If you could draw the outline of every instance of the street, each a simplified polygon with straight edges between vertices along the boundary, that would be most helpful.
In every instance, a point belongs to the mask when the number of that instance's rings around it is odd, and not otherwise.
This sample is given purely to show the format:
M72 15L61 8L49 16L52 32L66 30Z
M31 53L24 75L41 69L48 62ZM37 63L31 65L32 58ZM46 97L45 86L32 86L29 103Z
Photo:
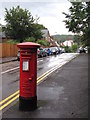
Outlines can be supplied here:
M85 1L81 2L76 0L70 1L72 0L62 1L57 0L43 1L38 1L36 2L32 0L28 2L27 1L23 2L7 2L1 1L1 9L2 13L0 17L0 40L1 38L0 47L0 92L0 119L4 120L6 119L21 118L19 119L26 118L59 118L73 118L77 119L78 118L87 120L89 116L88 110L89 88L88 83L89 85L89 69L88 65L89 61L90 45L89 39L90 41L89 32L89 17L90 1L85 2Z
M19 89L19 62L17 61L13 62L11 62L3 64L2 65L2 99L4 99L10 95L15 92ZM58 65L63 63L63 62L67 61L76 55L77 54L62 54L60 55L47 57L41 58L38 59L37 64L37 77L41 76L42 74L54 67ZM16 70L13 70L14 69Z
M79 55L80 54L74 53L64 53L62 54L58 54L60 55L46 57L40 58L37 61L37 84L44 85L43 79L49 79L47 80L48 82L50 78L49 75L52 77L52 81L53 79L56 81L57 81L58 77L57 73L59 68L62 74L63 70L63 68L62 66L69 62L69 65L72 59ZM16 103L15 101L17 100L18 102L18 95L11 103L8 98L8 97L13 95L14 94L14 96L18 94L15 93L19 88L19 62L18 61L12 62L11 62L3 64L3 68L1 73L2 75L2 99L1 104L4 100L8 99L9 104L1 106L1 108L4 114L12 105ZM69 85L69 89L73 89L72 85L70 85L74 83L76 78L77 80L80 75L80 80L84 78L86 75L86 79L88 75L87 72L87 64L86 63L81 66L80 65L79 69L75 65L69 66L65 68L65 73L64 71L63 75L59 75L60 78L58 79L62 78L64 81L64 77L67 76L68 81L74 74L74 70L76 69L78 73L79 76L74 76L74 81L67 83L69 84L64 84L63 81L59 80L61 81L59 84L62 86L59 88L52 88L56 91L54 94L56 98L55 98L56 100L59 96L58 95L59 94L65 94L62 92L64 89L63 85ZM52 99L52 92L49 87L48 89L47 87L47 92L45 92L46 89L43 85L43 87L38 87L38 95L42 97L43 95L48 93L48 96L46 95L45 99ZM86 73L83 78L82 72L83 72L78 70L84 68L83 67L86 69L86 71L82 71ZM83 60L84 59L79 59L81 60L79 61L77 60L75 64L79 66L79 63L81 61L82 64ZM53 81L53 86L51 81L51 83L52 87L54 87L59 83L55 82ZM77 86L77 88L80 83L81 85L81 80L79 84L78 81L74 84L78 84ZM87 81L88 80L84 81L86 87L87 85ZM70 74L69 70L73 71L73 74ZM84 84L82 84L82 87L79 89L83 88L84 90ZM86 60L87 62L87 57L88 56L84 55ZM67 101L67 99L65 96L65 101ZM86 91L85 95L87 93L87 89ZM73 94L72 92L69 94ZM49 82L48 86L50 84ZM78 90L74 91L77 92L77 91ZM42 84L40 84L41 83L42 81ZM73 93L76 94L78 93ZM85 100L86 102L86 97ZM55 70L56 72L54 72ZM6 100L5 102L7 102ZM73 64L73 61L72 62ZM53 73L55 74L52 74ZM67 89L68 91L68 88ZM43 92L40 92L41 91ZM73 99L74 101L74 98ZM87 105L87 102L86 103ZM87 110L87 107L86 108ZM73 115L73 112L72 113ZM57 115L56 116L57 118Z
M19 61L14 61L16 62L11 62L3 64L2 65L2 73L1 71L2 79L2 87L1 85L2 89L2 100L6 98L16 92L19 88ZM58 68L56 67L64 64L75 57L76 56L79 54L75 53L77 54L73 53L68 54L70 53L64 53L62 54L58 54L60 55L46 57L40 58L38 58L37 63L37 78L41 76L43 74L49 70L50 70L55 67L56 68Z
M87 54L82 54L78 56L70 62L65 62L69 64L66 64L62 67L58 67L50 76L46 77L45 81L44 81L39 85L38 86L37 97L38 95L38 109L34 111L28 112L24 112L24 113L18 110L18 100L13 104L8 106L5 112L5 108L3 114L3 118L87 118L88 116L88 63ZM65 54L67 53L55 56L51 56L47 58L44 58L44 63L40 58L40 62L38 62L38 76L40 76L48 70L55 66L55 68L58 64L58 66L66 61L68 61L75 57L77 55L75 54ZM16 73L18 74L18 70L15 70L14 72L13 70L14 78L11 77L13 81L15 81L16 82L11 82L10 79L8 80L7 84L9 86L7 93L3 88L3 97L5 97L6 93L11 94L8 91L11 87L13 89L14 87L15 92L19 87L18 84L18 80L16 81L14 79L19 78L17 76L15 77ZM11 72L9 73L5 73L6 77L10 77L9 75ZM57 62L54 62L54 65L52 60L57 60ZM6 85L2 85L5 87L6 87ZM17 87L15 90L15 86ZM12 83L10 84L8 84L8 83ZM14 92L13 90L11 91ZM61 63L60 61L61 59ZM46 64L45 62L46 60Z

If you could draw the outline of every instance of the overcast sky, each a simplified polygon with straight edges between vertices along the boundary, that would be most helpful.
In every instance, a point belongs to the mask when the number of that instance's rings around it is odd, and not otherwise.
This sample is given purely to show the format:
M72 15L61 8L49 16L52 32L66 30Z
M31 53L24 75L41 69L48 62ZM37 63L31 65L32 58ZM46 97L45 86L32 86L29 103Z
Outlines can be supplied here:
M71 3L67 0L1 0L0 3L0 11L3 11L1 12L0 13L0 19L1 17L0 23L5 24L4 18L5 12L5 8L6 8L10 9L12 6L17 7L15 6L20 5L21 8L25 9L25 8L29 10L34 18L37 14L38 16L39 18L40 16L39 23L44 25L47 29L48 27L48 29L50 33L50 35L59 34L72 34L72 33L67 31L69 30L65 28L65 23L61 21L65 20L65 16L61 13L64 12L68 13L68 10L71 5Z

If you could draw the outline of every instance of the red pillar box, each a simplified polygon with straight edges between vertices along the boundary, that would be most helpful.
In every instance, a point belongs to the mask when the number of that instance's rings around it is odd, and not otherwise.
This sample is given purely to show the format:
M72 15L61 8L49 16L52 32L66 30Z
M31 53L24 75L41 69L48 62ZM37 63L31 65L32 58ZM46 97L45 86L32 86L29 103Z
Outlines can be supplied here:
M28 111L29 110L33 110L37 108L37 48L41 47L39 46L41 45L31 42L23 42L25 43L21 43L17 45L20 49L20 88L19 103L19 109L22 110Z

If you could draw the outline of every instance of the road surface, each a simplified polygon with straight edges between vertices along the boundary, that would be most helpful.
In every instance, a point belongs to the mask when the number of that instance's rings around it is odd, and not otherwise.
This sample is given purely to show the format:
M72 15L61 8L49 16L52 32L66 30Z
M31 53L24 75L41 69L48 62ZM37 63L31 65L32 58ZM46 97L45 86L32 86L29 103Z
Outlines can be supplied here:
M19 88L19 62L17 61L13 62L11 62L3 64L2 65L2 71L1 73L2 77L2 81L0 83L2 83L0 89L2 89L2 100L6 99L9 96L15 93ZM61 66L68 62L74 58L79 54L75 53L64 53L62 54L56 55L54 56L44 57L37 60L37 78L39 78L43 73L44 75L47 71L51 72L49 71L53 69L53 71L52 72L60 66Z

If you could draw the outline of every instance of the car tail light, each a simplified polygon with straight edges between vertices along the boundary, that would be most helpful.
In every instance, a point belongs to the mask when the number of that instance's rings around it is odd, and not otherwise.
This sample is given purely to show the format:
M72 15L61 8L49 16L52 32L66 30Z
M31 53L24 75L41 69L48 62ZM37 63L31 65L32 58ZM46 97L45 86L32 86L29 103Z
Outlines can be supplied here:
M38 53L39 55L40 51L38 48Z

